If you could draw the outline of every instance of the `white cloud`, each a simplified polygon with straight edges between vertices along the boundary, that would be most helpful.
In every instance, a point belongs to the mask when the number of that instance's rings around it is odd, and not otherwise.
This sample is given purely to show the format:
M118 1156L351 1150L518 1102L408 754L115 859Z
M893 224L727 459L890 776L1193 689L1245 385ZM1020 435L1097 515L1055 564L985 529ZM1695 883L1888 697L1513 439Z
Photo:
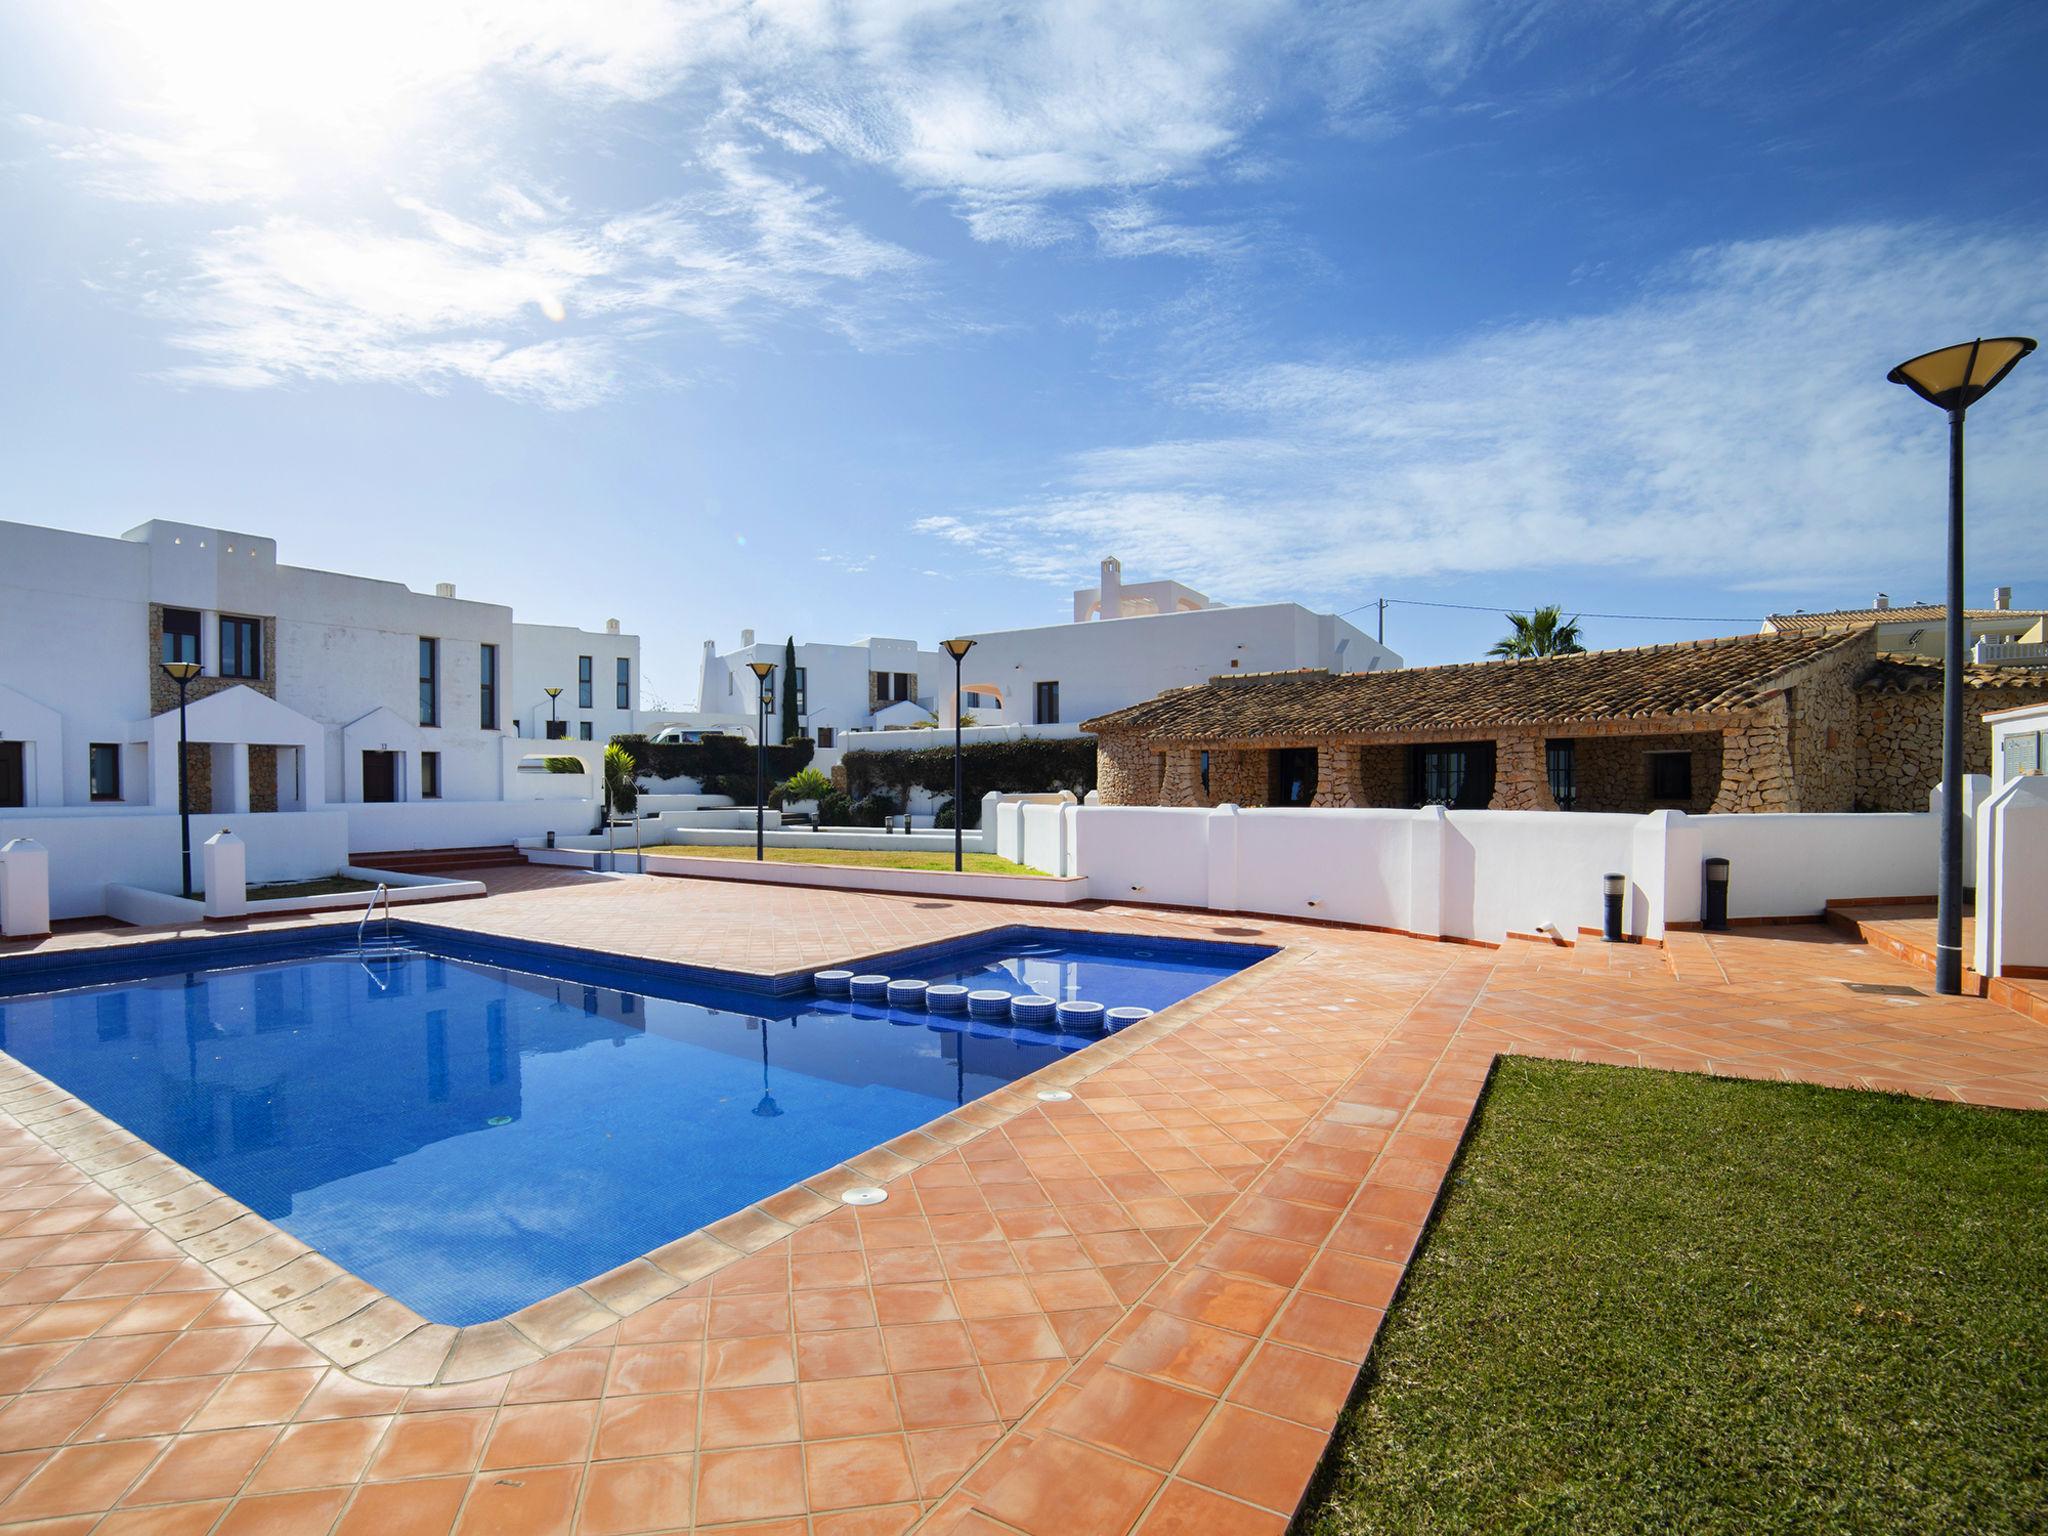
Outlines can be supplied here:
M1050 493L1021 503L921 522L919 530L971 546L1018 573L1053 580L1113 549L1133 568L1250 598L1372 592L1385 580L1548 566L1601 566L1796 590L1821 575L1844 577L1938 562L1946 467L1941 416L1883 377L1902 357L1978 333L2038 332L2048 320L2048 254L2036 240L1876 226L1710 248L1681 261L1631 303L1608 313L1495 329L1461 338L1423 357L1276 362L1170 385L1170 394L1214 418L1214 433L1079 454ZM2037 466L2048 451L2048 381L2019 374L1976 412L1970 467L1974 571L2048 563L2048 518L2042 517Z
M716 179L706 191L626 215L585 221L547 209L514 188L497 189L504 216L487 224L408 198L393 202L402 226L366 219L343 225L283 213L218 233L196 252L191 280L159 294L154 303L172 319L171 342L198 358L173 373L186 380L250 388L295 379L390 382L434 391L465 378L502 394L565 408L589 405L617 391L635 337L685 320L737 335L763 315L808 310L859 341L919 267L916 257L850 228L818 193L763 173L743 154L726 148L710 157Z

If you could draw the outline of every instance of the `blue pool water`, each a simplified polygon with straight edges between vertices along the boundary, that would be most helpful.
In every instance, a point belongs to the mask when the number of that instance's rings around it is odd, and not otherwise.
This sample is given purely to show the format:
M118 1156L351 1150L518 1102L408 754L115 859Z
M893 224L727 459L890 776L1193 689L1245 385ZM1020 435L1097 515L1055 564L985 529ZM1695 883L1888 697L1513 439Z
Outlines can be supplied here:
M1087 1038L798 995L782 997L660 975L658 967L606 968L519 946L476 944L413 928L406 944L382 958L272 945L234 963L129 959L114 969L0 981L52 990L0 995L0 1047L304 1241L433 1320L461 1325L496 1318L631 1259L1008 1083L1087 1043ZM1190 995L1266 953L1244 946L1091 941L1019 932L993 946L874 963L884 973L1156 1009Z

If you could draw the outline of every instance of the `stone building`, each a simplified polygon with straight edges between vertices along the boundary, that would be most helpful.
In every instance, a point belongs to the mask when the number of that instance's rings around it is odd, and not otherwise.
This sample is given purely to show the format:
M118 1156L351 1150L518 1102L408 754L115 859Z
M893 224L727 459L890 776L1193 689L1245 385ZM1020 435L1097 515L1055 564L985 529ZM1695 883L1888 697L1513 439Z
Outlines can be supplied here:
M1098 785L1105 804L1400 807L1439 803L1461 808L1708 812L1922 810L1939 773L1941 666L1915 658L1879 656L1874 627L1848 633L1772 634L1546 658L1343 675L1319 671L1225 675L1083 722L1098 739ZM1968 772L1987 772L1991 747L1983 714L2048 698L2048 668L1970 668Z

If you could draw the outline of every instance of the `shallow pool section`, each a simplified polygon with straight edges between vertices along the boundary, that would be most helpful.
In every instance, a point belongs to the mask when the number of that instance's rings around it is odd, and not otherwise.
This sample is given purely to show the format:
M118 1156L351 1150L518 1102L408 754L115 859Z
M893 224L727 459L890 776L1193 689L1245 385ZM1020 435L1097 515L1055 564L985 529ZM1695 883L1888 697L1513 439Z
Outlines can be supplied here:
M0 1047L329 1257L438 1323L469 1324L496 1318L615 1267L1036 1070L1088 1041L1043 1029L664 979L643 963L624 973L494 941L483 946L414 928L383 952L265 946L258 958L165 967L140 955L103 970L35 976L39 991L0 995ZM1246 946L1121 948L1022 932L977 951L898 957L892 973L1158 1009L1258 959Z

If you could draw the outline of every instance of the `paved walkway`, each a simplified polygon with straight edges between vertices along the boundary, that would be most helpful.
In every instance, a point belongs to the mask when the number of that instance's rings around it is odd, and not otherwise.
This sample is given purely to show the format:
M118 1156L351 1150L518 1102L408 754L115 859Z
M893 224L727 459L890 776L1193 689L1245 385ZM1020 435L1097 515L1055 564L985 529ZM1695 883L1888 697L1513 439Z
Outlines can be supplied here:
M1280 1533L1301 1496L1411 1252L1498 1051L1911 1091L1979 1103L2048 1108L2048 1030L1988 1001L1851 992L1845 981L1927 989L1925 975L1823 926L1677 936L1670 950L1512 944L1501 952L1251 918L1106 907L1085 911L537 870L491 873L492 897L406 914L455 927L775 973L1010 922L1280 942L1285 956L1194 1001L1180 1027L1080 1083L1072 1102L1039 1104L892 1183L887 1204L833 1213L764 1243L748 1257L507 1377L413 1390L370 1386L323 1362L16 1122L0 1120L0 1528L53 1533L585 1533L721 1530L825 1536ZM132 936L79 932L47 946L94 948Z

